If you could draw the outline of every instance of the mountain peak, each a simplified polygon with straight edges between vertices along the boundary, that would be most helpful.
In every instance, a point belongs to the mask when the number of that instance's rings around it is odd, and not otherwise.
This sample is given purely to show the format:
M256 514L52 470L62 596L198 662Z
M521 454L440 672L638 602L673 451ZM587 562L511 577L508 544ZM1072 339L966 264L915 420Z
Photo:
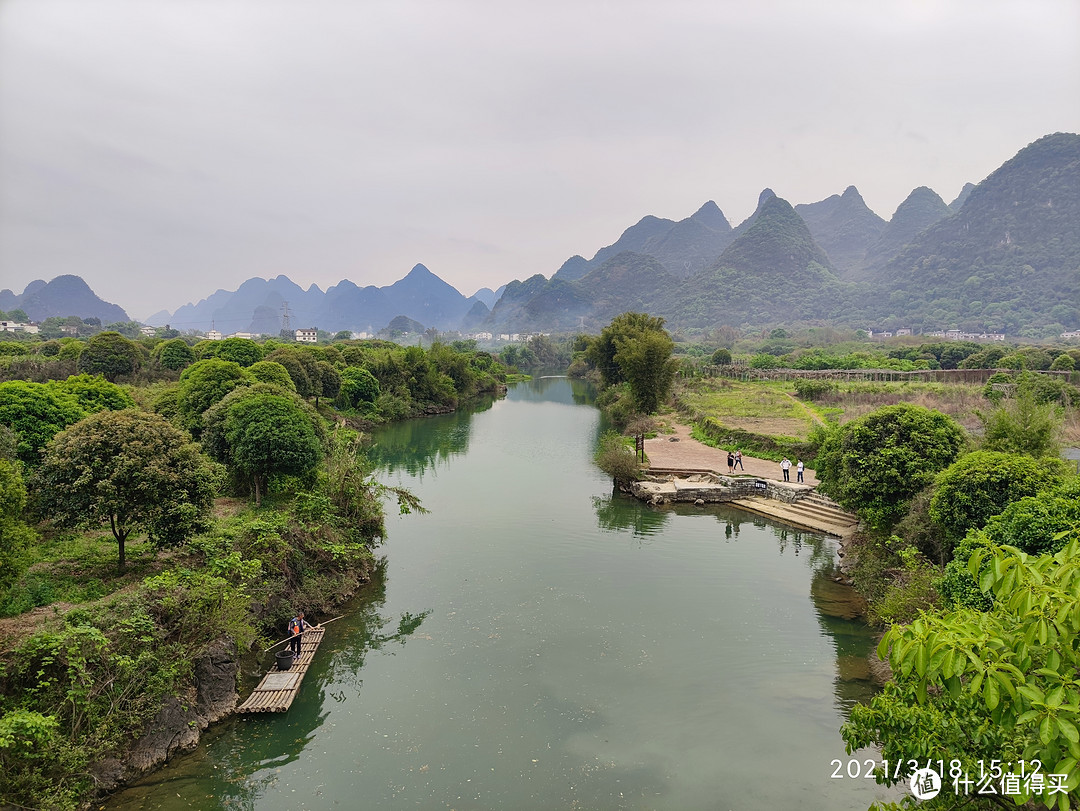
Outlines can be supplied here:
M721 210L714 201L710 200L705 203L689 218L712 229L727 232L731 230L731 225Z
M419 278L427 276L435 276L426 266L421 263L417 263L406 276L405 279L414 278Z
M775 192L770 188L766 187L760 192L757 203L757 208L761 208L765 202L771 198L775 198L776 196Z

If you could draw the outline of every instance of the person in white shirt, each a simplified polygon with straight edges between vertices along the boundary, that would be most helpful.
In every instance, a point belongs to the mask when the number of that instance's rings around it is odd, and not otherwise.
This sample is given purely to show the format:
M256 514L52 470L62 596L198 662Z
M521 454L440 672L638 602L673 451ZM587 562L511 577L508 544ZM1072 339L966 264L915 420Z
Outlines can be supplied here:
M796 466L797 472L797 482L804 483L804 463L799 459Z
M787 482L790 481L789 474L790 469L792 464L788 458L785 456L780 464L782 470L783 476L783 481Z

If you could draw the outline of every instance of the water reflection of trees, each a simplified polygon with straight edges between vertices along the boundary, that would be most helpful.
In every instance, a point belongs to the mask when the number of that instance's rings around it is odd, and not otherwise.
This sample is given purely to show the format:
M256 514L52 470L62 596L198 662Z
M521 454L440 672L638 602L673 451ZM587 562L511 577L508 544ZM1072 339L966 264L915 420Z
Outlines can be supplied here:
M238 720L234 729L210 745L208 761L213 763L213 780L220 781L216 795L220 798L221 808L254 811L261 797L279 781L281 767L298 760L330 713L328 700L339 703L348 699L344 686L359 691L363 684L362 671L366 658L371 651L389 652L396 645L402 645L419 628L431 611L407 612L396 618L381 614L386 598L386 558L377 563L371 582L359 595L343 607L342 627L335 628L323 642L318 656L306 676L300 696L285 716L270 718L263 716Z
M611 495L603 497L593 497L593 504L599 528L611 532L622 532L629 531L634 537L645 538L660 534L668 520L669 516L665 511L654 508L634 498L613 490Z
M595 400L595 387L584 380L557 375L542 375L514 384L507 395L509 400L528 402L552 402L570 405L592 405Z
M490 409L494 401L489 396L473 406L448 414L422 419L411 419L379 428L368 437L369 443L365 450L367 457L377 470L392 473L403 471L413 476L418 476L443 464L447 464L452 457L464 454L468 448L471 432L471 422L474 414Z

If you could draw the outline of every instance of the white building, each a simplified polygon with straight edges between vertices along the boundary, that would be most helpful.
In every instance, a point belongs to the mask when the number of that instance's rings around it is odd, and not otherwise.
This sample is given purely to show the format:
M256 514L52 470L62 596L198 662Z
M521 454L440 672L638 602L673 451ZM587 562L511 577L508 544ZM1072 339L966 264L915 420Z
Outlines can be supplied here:
M221 332L215 329L211 329L213 330L208 331L206 337L207 340L215 341L222 340L223 337Z
M156 328L152 326L145 325L140 328L141 334L146 337L154 337L156 334Z
M0 331L9 332L24 332L28 334L39 334L39 325L31 323L24 323L7 320L0 320Z
M318 339L317 334L317 328L303 328L295 330L295 339L297 342L310 343L316 343Z

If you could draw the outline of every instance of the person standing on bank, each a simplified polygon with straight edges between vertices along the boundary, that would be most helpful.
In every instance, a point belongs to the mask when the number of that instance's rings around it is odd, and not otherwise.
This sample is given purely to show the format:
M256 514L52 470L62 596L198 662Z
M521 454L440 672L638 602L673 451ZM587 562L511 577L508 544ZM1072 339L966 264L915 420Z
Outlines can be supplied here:
M735 467L741 470L745 471L743 464L743 456L740 449L735 452Z
M304 612L300 611L289 623L288 631L290 639L289 644L295 658L299 660L301 653L301 641L302 633L312 627L304 619Z
M727 454L727 462L729 474L733 474L734 469L735 465L735 456L733 452L729 450Z
M780 464L782 470L783 476L783 481L788 482L790 481L789 472L792 465L789 459L785 456Z
M797 482L802 483L804 482L804 463L799 459L796 466L797 472Z

